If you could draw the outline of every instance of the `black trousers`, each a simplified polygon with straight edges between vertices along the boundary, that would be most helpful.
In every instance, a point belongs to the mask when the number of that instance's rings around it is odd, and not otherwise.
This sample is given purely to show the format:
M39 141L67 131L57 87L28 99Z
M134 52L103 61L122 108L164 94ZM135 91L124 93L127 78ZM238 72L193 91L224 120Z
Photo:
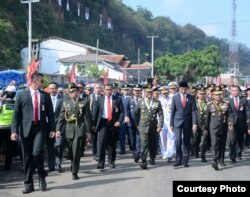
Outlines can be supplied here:
M224 162L224 158L225 152L226 142L227 134L226 132L222 133L217 132L219 131L210 130L211 144L212 149L213 153L213 161L217 163L219 161L220 161ZM222 129L225 131L227 131L227 128Z
M110 164L114 164L116 159L116 145L119 129L120 128L117 128L112 125L111 126L107 120L108 119L101 119L98 136L98 165L100 166L104 166L105 162L105 152L107 148L108 150L108 163Z
M10 138L11 133L10 130L11 129L1 129L0 132L0 148L3 154L5 154L5 159L4 168L5 170L9 170L11 166L12 162L12 156L15 151L16 153L16 150L13 150L16 148L17 142L12 142Z
M38 170L38 176L40 177L44 177L48 175L44 169L44 137L45 132L44 132L40 129L40 125L39 123L37 124L32 124L31 129L29 134L26 138L22 136L21 137L21 144L23 156L24 172L24 174L25 178L24 183L26 187L30 187L33 186L33 177L34 165Z
M241 156L244 144L244 136L245 132L247 129L244 123L236 123L238 124L234 125L234 130L232 131L228 131L230 132L229 139L230 158L231 159L236 159L236 156L242 157Z
M98 145L97 141L98 137L98 131L96 132L91 132L91 138L92 148L92 152L93 156L99 156L97 155L98 149Z
M190 149L191 145L190 144L192 132L192 128L190 127L188 127L183 124L181 127L176 127L174 128L174 132L176 136L176 141L175 139L176 145L176 162L180 164L188 164L189 158ZM182 145L183 147L183 152L182 149Z

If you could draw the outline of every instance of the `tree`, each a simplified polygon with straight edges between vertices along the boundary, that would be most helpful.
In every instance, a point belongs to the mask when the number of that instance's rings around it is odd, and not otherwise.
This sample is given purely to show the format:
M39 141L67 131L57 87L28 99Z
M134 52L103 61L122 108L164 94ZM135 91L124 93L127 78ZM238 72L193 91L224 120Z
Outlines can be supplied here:
M162 57L156 59L155 64L155 68L158 75L162 75L166 77L171 80L175 80L177 78L181 81L183 80L192 82L196 81L205 76L217 76L221 72L220 65L220 55L219 50L217 46L212 45L200 51L193 50L182 55L178 55L174 56L175 55L168 54Z

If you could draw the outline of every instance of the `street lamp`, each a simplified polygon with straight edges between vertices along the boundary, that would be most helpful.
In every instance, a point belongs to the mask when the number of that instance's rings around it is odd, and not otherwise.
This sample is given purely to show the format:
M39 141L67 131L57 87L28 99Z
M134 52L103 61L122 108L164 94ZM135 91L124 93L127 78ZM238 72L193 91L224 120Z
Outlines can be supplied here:
M20 0L20 2L24 4L24 3L26 4L27 2L29 9L29 18L28 33L28 61L30 64L31 58L31 51L32 45L31 47L32 43L32 3L38 2L41 0Z

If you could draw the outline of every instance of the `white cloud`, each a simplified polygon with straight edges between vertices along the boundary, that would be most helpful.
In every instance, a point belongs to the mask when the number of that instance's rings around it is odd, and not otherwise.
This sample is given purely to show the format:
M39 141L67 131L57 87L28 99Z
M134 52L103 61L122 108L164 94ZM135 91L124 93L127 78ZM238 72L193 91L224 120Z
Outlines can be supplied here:
M208 36L219 36L220 32L220 28L216 25L215 25L209 24L211 25L199 25L198 27L204 31Z

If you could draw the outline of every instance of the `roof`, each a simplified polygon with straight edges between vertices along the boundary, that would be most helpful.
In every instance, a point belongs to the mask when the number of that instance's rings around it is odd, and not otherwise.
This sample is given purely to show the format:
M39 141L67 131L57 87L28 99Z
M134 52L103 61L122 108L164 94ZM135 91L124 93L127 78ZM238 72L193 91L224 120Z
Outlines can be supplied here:
M126 69L151 69L152 65L148 62L144 62L143 64L132 64Z
M58 61L62 63L79 63L92 62L96 62L96 54L84 54L86 55L81 54L79 55L77 55L65 58L59 59ZM103 60L104 59L99 56L97 56L97 58L98 62L103 61Z
M43 40L42 41L42 42L54 39L69 43L77 46L86 48L90 51L92 51L96 52L98 50L99 53L103 54L116 55L115 53L111 52L101 49L98 48L98 49L95 47L89 45L83 44L69 40L54 36L47 38Z
M100 55L101 57L112 62L114 62L120 64L122 64L120 63L126 59L125 55Z

